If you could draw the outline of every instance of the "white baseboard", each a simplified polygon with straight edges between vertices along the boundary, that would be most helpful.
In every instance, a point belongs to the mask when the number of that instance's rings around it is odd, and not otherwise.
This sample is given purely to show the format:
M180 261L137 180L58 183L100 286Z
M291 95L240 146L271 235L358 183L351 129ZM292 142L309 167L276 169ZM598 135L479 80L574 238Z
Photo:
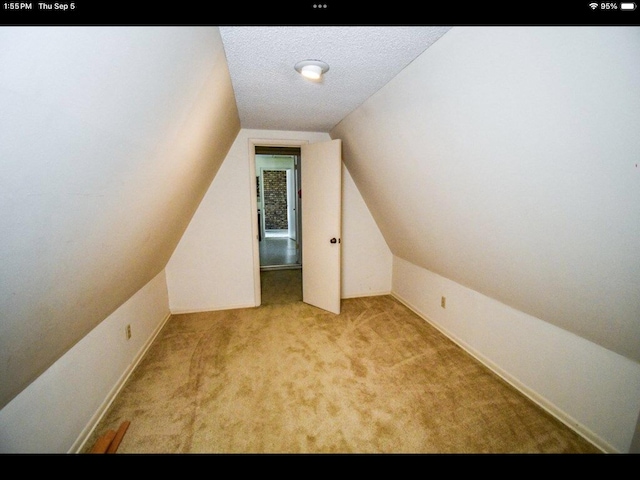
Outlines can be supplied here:
M380 296L391 295L391 292L387 291L383 291L385 292L367 292L356 294L351 294L343 296L340 298L343 299L364 298L369 297Z
M83 451L86 443L92 434L98 424L102 419L130 376L138 365L156 338L171 316L171 312L165 316L153 333L131 363L111 390L101 406L96 412L71 448L69 453L79 453Z
M248 308L254 308L257 306L253 304L239 304L235 305L220 306L204 307L192 307L186 308L182 307L176 308L171 308L171 314L175 315L182 314L199 313L217 311L230 310Z
M479 362L498 376L507 383L565 425L604 453L620 453L613 447L590 430L536 392L532 390L487 358L476 351L469 345L441 326L434 322L425 314L396 292L391 292L391 296L407 307L414 313L439 331Z

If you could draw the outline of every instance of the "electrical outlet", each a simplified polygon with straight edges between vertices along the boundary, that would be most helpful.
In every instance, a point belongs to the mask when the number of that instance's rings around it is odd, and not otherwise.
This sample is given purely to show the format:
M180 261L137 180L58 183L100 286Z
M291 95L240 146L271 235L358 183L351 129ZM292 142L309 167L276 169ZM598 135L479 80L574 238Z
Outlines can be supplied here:
M131 337L131 326L129 325L127 325L125 329L126 337L126 338L128 341Z
M446 308L446 297L442 296L441 299L441 306L442 308Z

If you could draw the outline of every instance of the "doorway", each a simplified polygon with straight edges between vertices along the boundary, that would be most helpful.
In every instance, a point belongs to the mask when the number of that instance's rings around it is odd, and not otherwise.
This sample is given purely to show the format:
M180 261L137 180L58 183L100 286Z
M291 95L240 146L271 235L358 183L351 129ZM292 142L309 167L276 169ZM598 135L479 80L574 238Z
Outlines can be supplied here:
M256 193L257 207L260 271L283 269L302 269L300 201L300 148L293 147L255 146Z
M252 188L250 192L253 212L252 230L255 240L253 244L255 305L260 307L262 295L261 277L270 269L286 271L297 270L301 275L303 302L336 314L340 314L341 274L341 155L342 141L337 139L311 144L307 141L249 139L251 180ZM293 173L288 176L295 178L294 201L296 214L295 219L296 263L265 266L260 265L260 242L266 238L266 230L262 231L262 204L258 209L258 200L262 189L259 185L260 176L255 160L258 155L292 156L295 160ZM301 196L303 189L305 193L304 203ZM304 167L301 159L304 155Z

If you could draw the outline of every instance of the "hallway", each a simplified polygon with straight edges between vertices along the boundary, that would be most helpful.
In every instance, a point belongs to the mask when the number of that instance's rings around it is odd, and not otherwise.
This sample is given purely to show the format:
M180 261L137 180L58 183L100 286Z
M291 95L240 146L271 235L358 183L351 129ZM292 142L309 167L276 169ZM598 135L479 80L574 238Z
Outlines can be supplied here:
M260 267L269 267L285 265L297 265L297 257L296 242L292 240L287 236L272 235L269 231L266 236L259 243Z

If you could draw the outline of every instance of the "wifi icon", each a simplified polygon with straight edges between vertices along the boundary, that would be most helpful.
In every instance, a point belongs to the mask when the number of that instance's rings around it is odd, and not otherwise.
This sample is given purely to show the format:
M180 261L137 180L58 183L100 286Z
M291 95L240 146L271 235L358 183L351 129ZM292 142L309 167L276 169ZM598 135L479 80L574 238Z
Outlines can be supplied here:
M590 3L589 5L592 10L596 10L594 9L598 8L598 3L592 2L594 3Z

